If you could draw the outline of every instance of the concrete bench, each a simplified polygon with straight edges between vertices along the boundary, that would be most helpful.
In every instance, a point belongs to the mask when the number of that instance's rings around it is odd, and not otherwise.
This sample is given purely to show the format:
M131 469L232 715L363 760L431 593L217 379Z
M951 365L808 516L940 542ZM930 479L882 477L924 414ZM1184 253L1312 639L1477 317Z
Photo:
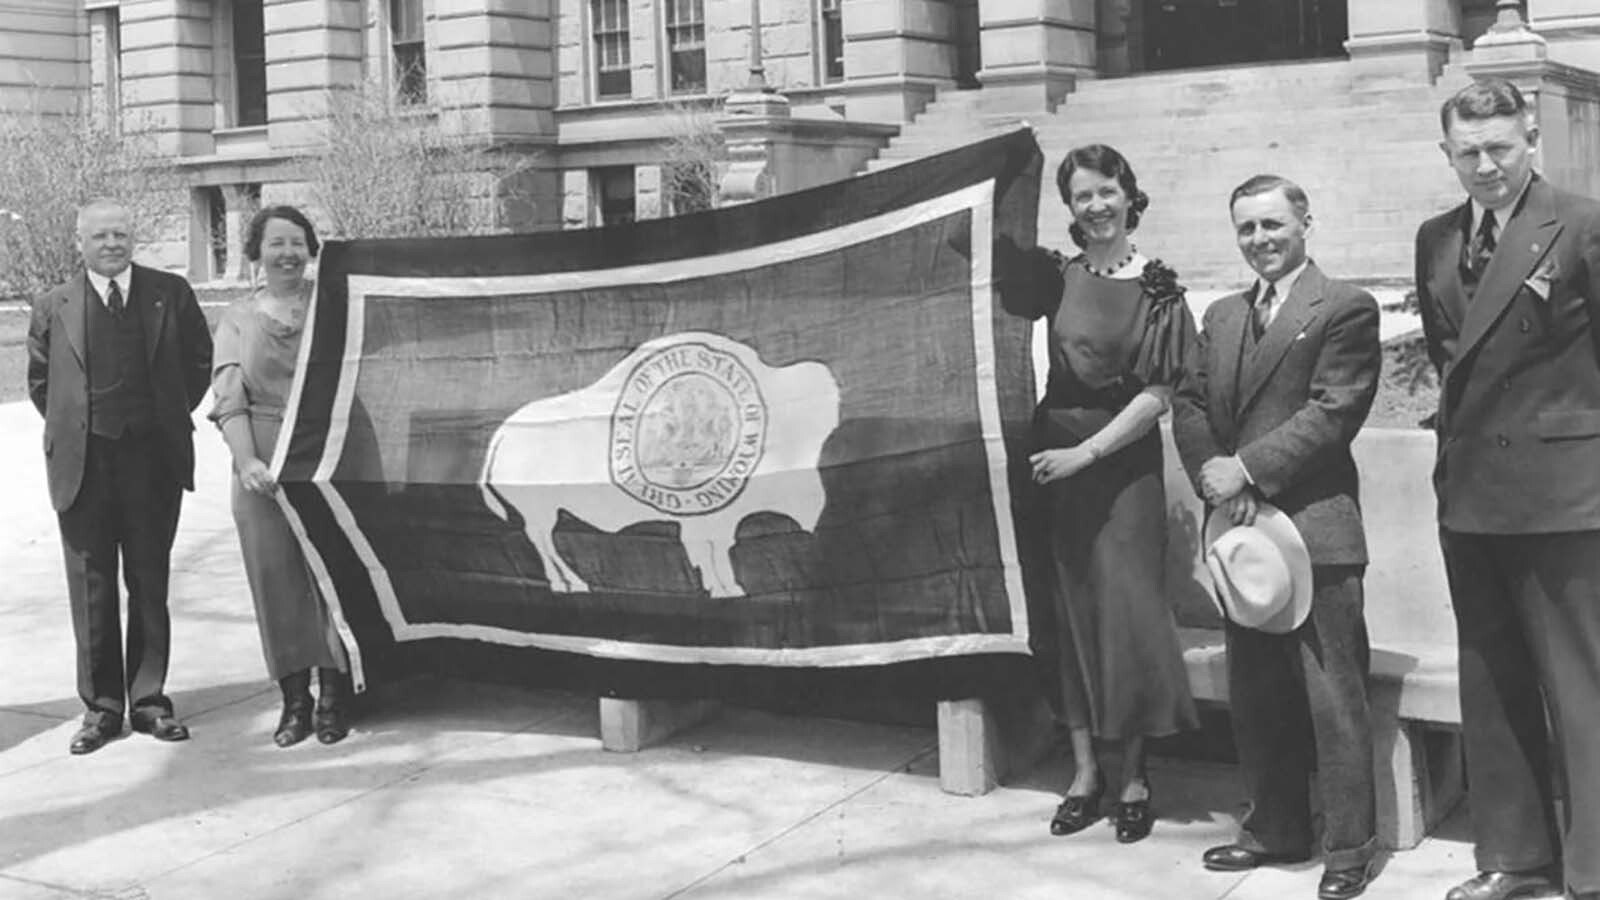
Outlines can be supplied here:
M1371 560L1365 576L1366 619L1374 650L1369 691L1374 727L1379 838L1388 848L1412 848L1462 797L1455 628L1437 538L1431 482L1434 437L1423 431L1367 429L1358 437L1354 448L1362 480L1363 510ZM1053 743L1054 731L1047 712L1037 698L956 699L937 704L941 787L955 794L978 795L991 791L1006 775L1030 768ZM1208 595L1210 584L1198 547L1203 509L1185 478L1167 428L1163 425L1169 510L1168 595L1178 621L1192 693L1200 701L1225 704L1228 699L1221 622ZM634 751L715 714L716 704L700 702L639 701L601 699L602 744L609 750Z
M1408 849L1417 845L1427 832L1448 814L1464 795L1459 735L1460 713L1455 650L1431 645L1373 647L1369 694L1375 751L1374 762L1379 842L1388 849ZM1229 702L1223 635L1221 630L1189 628L1179 630L1193 698L1223 704Z

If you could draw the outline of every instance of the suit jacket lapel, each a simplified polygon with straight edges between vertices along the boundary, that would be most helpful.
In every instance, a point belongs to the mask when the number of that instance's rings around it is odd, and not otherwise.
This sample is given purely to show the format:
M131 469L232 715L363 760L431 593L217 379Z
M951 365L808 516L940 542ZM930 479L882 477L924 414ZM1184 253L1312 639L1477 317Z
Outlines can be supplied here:
M1554 207L1551 189L1542 179L1536 179L1528 186L1521 210L1514 214L1502 230L1494 253L1464 314L1456 355L1457 360L1463 359L1482 341L1510 304L1522 283L1531 273L1538 262L1550 249L1561 229Z
M147 359L153 362L161 336L167 305L163 296L152 288L148 279L142 276L141 266L133 266L129 284L130 295L137 298L138 306L143 319L147 355Z
M1466 307L1465 289L1461 279L1461 262L1466 233L1471 221L1471 204L1465 202L1455 213L1443 237L1431 250L1432 256L1428 288L1444 321L1459 334Z
M87 338L87 302L98 302L97 296L90 285L86 275L80 272L73 280L64 294L60 309L61 318L65 326L65 337L81 368L87 371L85 366Z
M1248 410L1295 341L1316 313L1316 308L1322 301L1325 278L1314 263L1310 263L1295 282L1288 297L1249 356L1241 374L1242 380L1238 414L1242 416Z
M1217 334L1207 336L1211 358L1216 364L1214 375L1208 379L1208 406L1214 411L1211 415L1213 430L1230 444L1236 431L1236 417L1234 411L1238 390L1245 329L1248 325L1248 292L1226 296L1216 302L1224 305L1212 326Z

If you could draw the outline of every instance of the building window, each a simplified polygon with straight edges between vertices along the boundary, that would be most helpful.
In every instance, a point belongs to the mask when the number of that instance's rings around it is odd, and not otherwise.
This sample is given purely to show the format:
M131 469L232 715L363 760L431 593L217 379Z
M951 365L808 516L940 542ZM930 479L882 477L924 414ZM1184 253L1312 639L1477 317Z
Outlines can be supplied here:
M842 22L842 0L821 0L821 18L823 61L823 72L825 81L838 81L844 79L844 36Z
M634 168L630 166L601 167L591 171L591 182L594 196L598 202L601 225L616 225L634 222L636 217Z
M427 72L424 39L422 0L389 0L391 43L397 101L403 105L421 105L427 102Z
M671 90L675 93L702 93L706 87L706 64L704 10L703 0L666 0L666 27L670 59Z
M264 39L263 0L234 0L232 7L231 35L234 72L235 112L233 125L239 127L261 126L267 124L266 63Z
M630 39L627 0L591 0L591 20L597 76L597 96L602 98L631 96L632 91L629 43Z
M91 21L97 20L91 30L92 53L91 62L91 80L98 89L91 95L97 122L115 131L120 127L121 48L120 43L120 11L115 6L90 10Z

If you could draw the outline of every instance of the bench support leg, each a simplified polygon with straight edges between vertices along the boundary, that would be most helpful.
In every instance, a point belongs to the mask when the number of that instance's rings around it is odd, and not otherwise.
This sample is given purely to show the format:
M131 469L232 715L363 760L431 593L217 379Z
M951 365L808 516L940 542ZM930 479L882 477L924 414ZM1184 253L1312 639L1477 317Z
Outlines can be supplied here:
M1399 685L1374 685L1370 695L1375 754L1374 759L1378 841L1384 848L1396 850L1411 849L1454 808L1464 794L1459 733L1428 730L1423 723L1404 720L1398 716Z
M675 733L703 722L715 716L721 707L717 702L704 700L681 701L667 700L643 700L601 697L599 703L601 739L603 750L618 752L635 752L663 741Z
M970 698L938 702L937 714L941 788L946 792L966 796L978 796L993 790L1005 777L1026 771L1049 751L1053 737L1049 714L1042 702L1026 700L990 700Z

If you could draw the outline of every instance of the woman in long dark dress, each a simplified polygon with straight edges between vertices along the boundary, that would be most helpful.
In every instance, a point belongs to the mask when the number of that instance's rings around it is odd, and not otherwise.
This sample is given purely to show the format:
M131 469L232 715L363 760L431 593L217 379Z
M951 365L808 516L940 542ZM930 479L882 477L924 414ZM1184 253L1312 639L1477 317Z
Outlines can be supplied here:
M1197 720L1165 587L1166 512L1158 422L1194 348L1197 330L1172 270L1140 254L1129 236L1148 204L1125 157L1109 146L1091 145L1072 150L1057 172L1057 185L1072 215L1071 237L1083 252L1070 260L1052 252L1031 256L1034 308L1019 311L1049 321L1050 368L1045 394L1035 413L1036 452L1030 458L1033 478L1042 493L1054 579L1055 649L1062 715L1069 730L1076 774L1050 824L1053 835L1072 834L1097 820L1106 782L1095 754L1095 739L1122 744L1123 758L1114 817L1119 841L1139 841L1151 831L1150 789L1146 766L1146 739L1195 727Z
M292 382L312 287L305 270L319 248L310 220L294 207L276 206L261 210L248 225L245 257L261 267L263 286L223 311L214 336L213 387L215 406L210 416L222 433L233 459L232 507L268 671L281 687L284 706L272 740L282 748L299 743L314 731L319 741L329 745L346 737L347 657L300 547L273 495L278 490L269 467ZM320 693L313 708L311 689L315 669Z

